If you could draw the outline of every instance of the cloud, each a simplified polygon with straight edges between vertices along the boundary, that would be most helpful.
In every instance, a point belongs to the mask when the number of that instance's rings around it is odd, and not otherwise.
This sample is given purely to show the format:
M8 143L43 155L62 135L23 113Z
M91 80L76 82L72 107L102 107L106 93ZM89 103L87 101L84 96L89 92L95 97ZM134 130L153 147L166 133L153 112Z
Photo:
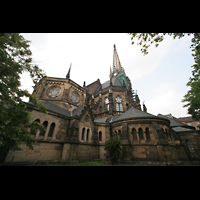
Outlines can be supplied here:
M147 110L148 112L153 114L156 115L160 113L161 114L167 114L171 113L172 115L176 117L185 116L187 115L187 108L183 108L183 103L182 105L181 101L183 98L184 94L183 94L175 89L173 85L169 83L162 83L157 89L156 87L154 94L151 96L154 96L151 101L146 102Z
M165 38L163 42L156 48L154 44L151 45L148 50L148 55L143 55L140 50L142 46L138 46L136 47L137 49L136 53L134 53L134 65L132 65L133 62L129 61L131 60L131 56L129 59L128 58L126 63L127 67L126 67L130 73L129 73L132 78L132 80L136 80L140 79L153 72L154 72L157 67L159 67L160 61L166 58L167 54L168 54L170 49L173 44L173 38L169 36L165 36Z
M54 77L64 78L69 68L71 62L72 64L70 78L77 83L82 86L85 80L87 85L99 79L102 83L110 79L109 78L110 66L112 66L113 60L113 45L115 44L122 66L125 70L126 74L132 82L133 89L138 91L138 93L141 99L141 103L145 100L148 111L149 112L156 115L159 113L165 114L170 112L173 114L178 113L183 116L187 114L187 109L182 107L181 100L185 94L183 88L188 80L188 72L185 67L186 60L183 64L183 59L186 59L186 54L191 54L186 52L186 48L189 43L190 38L186 39L176 40L169 36L165 36L164 41L156 48L154 44L149 48L149 54L144 57L140 50L142 48L138 45L131 45L131 36L124 33L114 34L110 33L106 34L76 34L76 33L61 34L25 34L25 38L32 41L31 45L31 49L33 53L33 62L46 71L47 76ZM24 74L22 80L23 87L26 88L31 92L33 91L33 84L31 79L28 74ZM181 79L187 79L182 85ZM181 86L178 88L174 85L178 83ZM191 63L188 64L190 70ZM157 86L161 83L160 87Z

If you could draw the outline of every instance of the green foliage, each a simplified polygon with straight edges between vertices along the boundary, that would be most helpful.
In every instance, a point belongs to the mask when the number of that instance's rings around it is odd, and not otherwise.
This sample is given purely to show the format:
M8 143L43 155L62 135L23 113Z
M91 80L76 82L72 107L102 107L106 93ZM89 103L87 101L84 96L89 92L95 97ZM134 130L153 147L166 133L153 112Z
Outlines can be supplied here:
M155 43L155 47L158 47L160 42L162 42L164 40L164 36L167 34L171 36L173 35L174 40L177 36L179 39L185 36L186 33L129 33L132 37L131 36L132 44L136 43L135 42L134 39L137 39L139 42L136 44L142 46L141 51L144 55L147 55L148 53L148 49L151 45L151 44ZM192 33L187 33L187 35L189 35Z
M29 48L29 41L25 40L19 33L0 33L0 111L0 148L4 148L14 150L20 150L19 145L21 141L25 141L29 148L33 149L32 143L36 141L30 137L30 129L38 129L43 130L44 128L41 124L37 123L31 122L30 113L26 111L26 106L21 99L24 97L29 97L30 102L34 103L42 112L46 112L46 108L40 104L37 99L30 94L27 90L20 89L20 75L24 72L29 72L30 76L36 85L45 75L43 71L37 66L31 64L32 60L31 56L32 54Z
M119 138L117 137L112 137L114 138L110 138L110 140L108 140L105 144L105 151L106 149L110 157L112 165L117 164L118 164L118 159L121 153L121 142Z
M173 36L174 40L176 38L180 39L186 35L190 35L193 34L193 39L192 37L191 43L192 43L190 47L194 53L192 55L194 58L195 64L191 66L193 68L192 75L192 76L187 84L190 88L189 90L182 101L182 102L186 102L188 103L184 105L184 107L188 107L188 114L191 114L193 119L200 120L200 33L129 33L131 36L132 44L134 44L134 39L140 40L139 41L138 45L143 45L140 51L146 55L148 54L148 49L151 44L155 43L155 46L158 47L160 42L162 42L166 34Z

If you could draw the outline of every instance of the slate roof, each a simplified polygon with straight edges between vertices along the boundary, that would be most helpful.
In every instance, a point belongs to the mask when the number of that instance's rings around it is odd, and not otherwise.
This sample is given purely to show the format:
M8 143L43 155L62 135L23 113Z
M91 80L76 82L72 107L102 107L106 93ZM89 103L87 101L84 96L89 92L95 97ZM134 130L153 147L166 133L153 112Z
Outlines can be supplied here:
M122 86L120 82L117 77L113 77L112 80L113 87L114 86ZM111 80L107 81L106 82L102 84L102 89L106 88L110 86L110 81Z
M80 116L82 111L85 107L85 106L80 107L73 110L71 114L71 112L66 110L55 104L49 101L45 101L47 102L39 102L46 107L48 111L58 114L65 116L65 117L69 117ZM23 102L26 104L30 107L36 107L35 105L30 102Z
M73 116L77 116L81 115L82 111L87 107L84 105L85 106L79 107L73 110L72 115Z
M109 117L102 117L104 118L100 118L93 121L100 124L105 124L106 123L106 119Z
M118 122L116 121L122 121L128 119L159 119L161 118L156 116L145 112L133 107L132 107L123 114L117 118L113 119L114 120L110 123Z
M108 117L102 117L104 118L100 118L93 121L97 123L100 124L106 124L106 119L107 121ZM110 122L111 122L119 117L120 116L114 116L112 117Z
M187 128L181 127L173 127L175 128L171 128L176 132L187 132L192 130Z
M171 128L176 127L182 127L187 129L191 129L189 130L194 129L196 128L192 126L189 126L178 121L172 118L170 118L161 114L159 114L156 116L170 120L170 127L173 127Z

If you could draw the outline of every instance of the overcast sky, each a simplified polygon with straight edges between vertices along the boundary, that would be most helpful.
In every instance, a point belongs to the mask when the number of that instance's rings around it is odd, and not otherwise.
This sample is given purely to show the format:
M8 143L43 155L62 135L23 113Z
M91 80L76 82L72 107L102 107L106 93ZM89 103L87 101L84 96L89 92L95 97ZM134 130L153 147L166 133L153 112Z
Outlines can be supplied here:
M133 89L137 91L141 104L145 101L147 112L155 115L159 114L171 114L176 117L181 117L188 116L187 112L187 108L183 108L183 104L181 101L189 89L186 85L191 75L192 68L191 67L194 63L192 52L190 48L192 36L185 36L184 38L174 40L173 37L166 36L163 42L156 48L154 44L149 48L149 54L145 56L141 53L139 45L131 45L131 36L125 33L87 33L83 34L73 33L22 33L24 38L31 41L30 45L33 55L33 63L36 64L45 71L47 76L54 77L65 78L71 62L72 64L70 79L82 86L85 80L87 85L99 79L102 84L109 79L110 67L113 63L113 45L115 44L121 64L124 69L126 74L131 80ZM22 77L21 81L22 87L32 93L33 89L33 82L26 72Z

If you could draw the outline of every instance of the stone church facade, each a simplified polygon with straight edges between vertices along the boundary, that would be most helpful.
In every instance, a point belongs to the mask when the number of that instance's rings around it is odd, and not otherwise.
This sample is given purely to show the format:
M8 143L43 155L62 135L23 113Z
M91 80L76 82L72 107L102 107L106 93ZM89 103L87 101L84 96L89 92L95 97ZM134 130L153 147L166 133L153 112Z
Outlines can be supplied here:
M71 65L66 78L47 77L43 81L45 88L41 84L34 87L33 93L47 109L47 114L41 113L31 102L26 102L27 107L27 111L31 112L31 116L34 121L38 121L46 127L46 131L40 132L39 130L31 135L37 141L34 145L34 151L27 148L26 144L22 142L20 146L24 151L9 151L4 163L32 163L55 162L74 162L94 160L105 160L109 159L104 148L106 141L115 136L120 138L122 146L122 153L119 159L123 162L149 162L181 164L182 163L199 163L200 159L200 137L199 132L192 127L160 114L157 116L148 113L145 105L141 106L139 96L133 91L131 82L120 62L118 54L114 44L113 61L113 66L110 70L109 80L102 84L99 79L87 86L84 81L83 86L78 85L76 82L70 79L70 73Z

